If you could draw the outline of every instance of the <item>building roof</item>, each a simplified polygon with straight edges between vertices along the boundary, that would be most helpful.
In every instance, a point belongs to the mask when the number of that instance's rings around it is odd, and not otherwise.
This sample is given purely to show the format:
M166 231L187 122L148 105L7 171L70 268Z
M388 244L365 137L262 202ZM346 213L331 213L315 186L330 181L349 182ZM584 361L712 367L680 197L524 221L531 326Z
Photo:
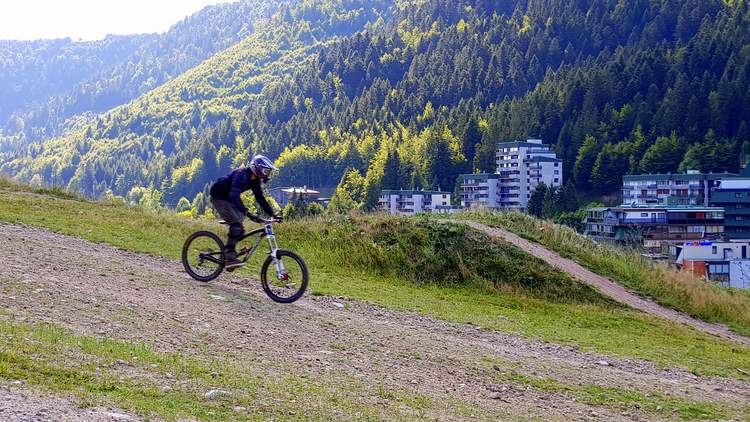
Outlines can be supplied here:
M653 174L627 175L623 176L623 182L632 181L670 180L712 180L732 178L738 176L737 174L729 173L723 172L725 173L688 173L666 174Z
M540 140L535 140L539 142L530 142L528 141L515 141L499 143L498 148L526 147L533 148L537 148L542 147L549 148L549 144L545 144Z
M564 160L560 159L551 157L537 156L536 156L523 160L526 162L561 162Z
M699 212L705 212L724 211L724 207L710 207L690 205L674 206L668 206L636 205L621 205L614 207L601 207L589 208L588 211L605 211L609 210L630 211L653 211L676 212L684 211Z
M496 179L502 177L498 174L480 173L476 174L463 174L460 176L464 179Z
M302 187L289 187L291 188L287 188L281 189L281 191L289 194L308 195L318 195L321 193L318 191Z
M418 190L382 190L380 195L395 195L393 194L402 195L446 195L451 193L449 192L440 191Z
M724 180L723 179L715 190L715 192L726 190L741 190L745 191L750 190L750 178L731 178Z

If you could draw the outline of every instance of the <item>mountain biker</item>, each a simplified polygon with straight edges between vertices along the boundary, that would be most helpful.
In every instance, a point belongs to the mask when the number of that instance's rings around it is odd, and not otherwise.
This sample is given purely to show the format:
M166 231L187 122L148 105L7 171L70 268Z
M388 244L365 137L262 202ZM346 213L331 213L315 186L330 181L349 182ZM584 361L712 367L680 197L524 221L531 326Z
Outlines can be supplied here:
M263 193L261 183L267 183L272 171L277 170L270 159L262 155L255 155L251 160L249 166L237 169L228 175L221 178L213 184L210 190L211 202L215 210L229 226L228 237L225 253L225 267L229 272L245 264L238 260L235 248L237 243L245 233L243 223L245 216L252 216L243 203L240 194L251 189L257 202L265 213L280 222L282 218L276 214L265 198Z

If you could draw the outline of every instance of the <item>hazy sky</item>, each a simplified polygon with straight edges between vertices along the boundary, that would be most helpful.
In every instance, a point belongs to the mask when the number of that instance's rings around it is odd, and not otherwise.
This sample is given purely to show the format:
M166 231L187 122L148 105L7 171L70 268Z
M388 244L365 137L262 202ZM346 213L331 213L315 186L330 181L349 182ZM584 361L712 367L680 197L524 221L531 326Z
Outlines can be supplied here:
M1 0L0 5L0 39L19 39L62 38L66 37L89 40L102 38L108 34L126 34L152 32L163 32L182 19L207 5L227 2L227 0Z

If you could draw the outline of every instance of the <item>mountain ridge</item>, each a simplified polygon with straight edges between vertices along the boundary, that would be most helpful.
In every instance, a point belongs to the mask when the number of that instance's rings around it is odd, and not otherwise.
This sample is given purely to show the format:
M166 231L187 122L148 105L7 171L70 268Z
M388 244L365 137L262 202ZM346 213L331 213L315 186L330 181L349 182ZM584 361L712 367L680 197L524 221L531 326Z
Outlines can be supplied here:
M496 145L502 140L537 136L552 144L564 162L564 178L573 182L583 196L616 192L622 174L693 169L738 171L742 154L750 154L749 108L729 105L750 103L747 75L750 61L748 18L748 2L649 0L598 0L497 3L475 0L460 4L440 0L381 2L374 12L367 3L319 1L292 4L275 15L265 32L235 45L166 85L107 115L76 135L49 141L43 147L2 157L2 169L27 181L65 186L95 197L111 192L126 197L133 188L157 190L168 206L185 197L191 202L211 180L234 165L240 165L252 150L277 157L282 170L275 183L330 187L338 184L349 168L359 173L368 193L358 206L373 207L373 194L380 188L439 188L452 191L461 172L493 171ZM108 154L88 154L91 149L108 149ZM282 48L286 56L272 56ZM336 34L337 24L346 33Z

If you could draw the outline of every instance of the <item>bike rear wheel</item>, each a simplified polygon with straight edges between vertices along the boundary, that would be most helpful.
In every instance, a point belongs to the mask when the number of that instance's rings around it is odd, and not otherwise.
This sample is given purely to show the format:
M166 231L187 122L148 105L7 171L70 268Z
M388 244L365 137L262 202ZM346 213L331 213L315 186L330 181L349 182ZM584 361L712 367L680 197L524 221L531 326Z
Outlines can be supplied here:
M225 260L224 245L221 239L215 233L204 231L200 231L195 233L188 237L183 247L182 254L182 260L184 268L189 275L196 280L203 282L208 282L214 280L221 274L224 269Z
M284 269L283 273L278 274L272 257L268 256L261 269L261 281L264 290L269 297L276 302L283 303L291 303L299 299L304 293L308 284L308 271L305 262L298 255L293 252L284 250L277 250L277 257L283 264Z

